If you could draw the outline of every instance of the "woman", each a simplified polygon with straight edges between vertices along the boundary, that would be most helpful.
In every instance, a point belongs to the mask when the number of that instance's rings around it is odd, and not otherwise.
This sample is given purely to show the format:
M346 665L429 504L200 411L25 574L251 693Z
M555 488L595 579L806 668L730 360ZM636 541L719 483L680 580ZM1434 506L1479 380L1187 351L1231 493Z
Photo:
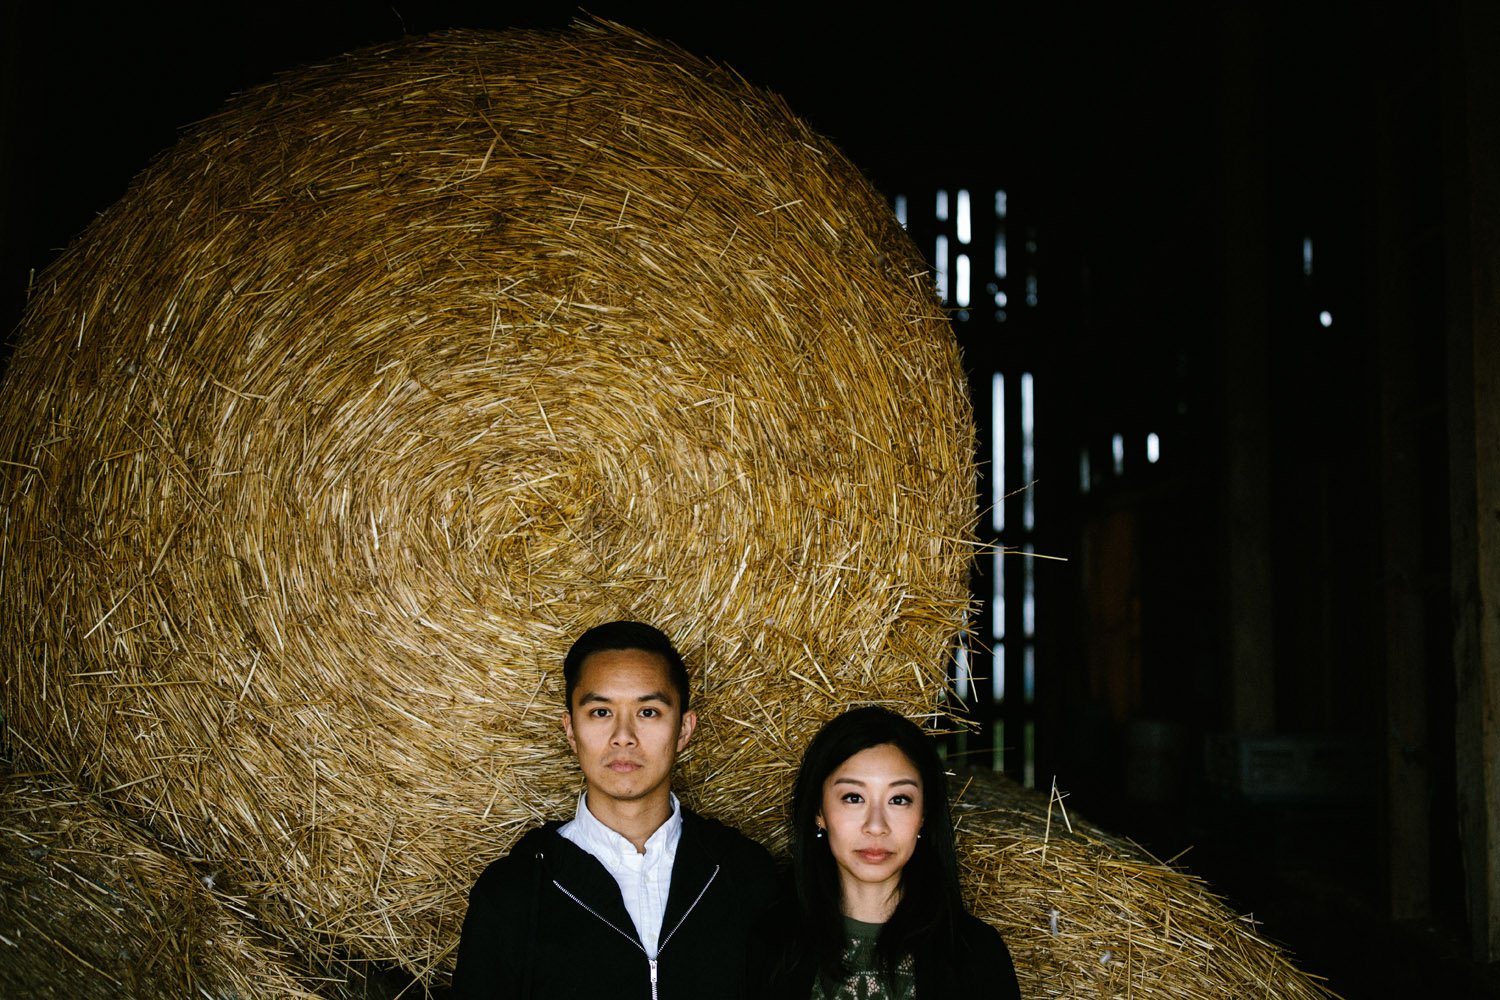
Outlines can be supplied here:
M793 800L792 866L796 895L761 923L751 947L751 996L808 1000L930 1000L954 998L1019 998L1011 957L997 931L965 912L960 895L944 772L934 741L907 719L878 706L850 710L822 727L804 752Z

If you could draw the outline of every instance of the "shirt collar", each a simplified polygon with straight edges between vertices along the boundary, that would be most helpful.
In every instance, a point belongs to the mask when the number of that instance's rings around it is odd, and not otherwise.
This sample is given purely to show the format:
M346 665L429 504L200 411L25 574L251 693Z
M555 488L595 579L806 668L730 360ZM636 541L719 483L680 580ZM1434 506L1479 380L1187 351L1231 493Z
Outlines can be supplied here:
M639 853L631 841L599 820L587 807L587 790L579 794L574 818L575 830L592 854L601 855L607 852L621 856L637 857ZM661 856L675 854L675 847L680 837L682 822L680 803L675 794L669 792L670 815L645 842L645 859L650 862Z

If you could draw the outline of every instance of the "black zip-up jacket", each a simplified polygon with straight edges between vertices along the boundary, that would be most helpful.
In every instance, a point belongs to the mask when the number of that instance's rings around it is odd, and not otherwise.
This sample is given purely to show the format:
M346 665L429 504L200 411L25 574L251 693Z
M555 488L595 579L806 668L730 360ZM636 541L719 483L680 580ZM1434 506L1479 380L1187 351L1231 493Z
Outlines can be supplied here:
M682 808L682 831L674 861L656 960L649 959L626 909L617 883L597 859L557 833L560 821L526 832L507 856L490 864L473 887L461 937L451 996L454 1000L552 1000L607 997L623 1000L680 1000L739 997L745 980L746 940L750 925L769 905L775 893L775 865L766 850L733 829Z

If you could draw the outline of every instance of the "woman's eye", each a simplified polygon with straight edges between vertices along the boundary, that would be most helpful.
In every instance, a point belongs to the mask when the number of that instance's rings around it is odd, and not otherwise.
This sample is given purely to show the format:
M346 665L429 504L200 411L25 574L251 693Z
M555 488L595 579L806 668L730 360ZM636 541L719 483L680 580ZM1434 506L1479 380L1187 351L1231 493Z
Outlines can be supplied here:
M851 804L859 804L863 802L863 796L858 793L852 792L848 792L843 795L841 801Z
M913 801L911 797L907 795L896 795L890 800L892 805L910 805Z

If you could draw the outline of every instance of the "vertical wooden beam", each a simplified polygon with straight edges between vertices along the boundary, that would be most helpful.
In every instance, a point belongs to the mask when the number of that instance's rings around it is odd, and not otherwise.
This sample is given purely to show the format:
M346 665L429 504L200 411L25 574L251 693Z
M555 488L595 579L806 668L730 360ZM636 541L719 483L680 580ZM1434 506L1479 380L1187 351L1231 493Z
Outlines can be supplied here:
M1493 58L1493 42L1500 37L1500 10L1483 0L1467 0L1460 6L1456 44L1459 79L1450 81L1449 94L1461 109L1449 149L1450 310L1449 369L1453 587L1455 622L1457 801L1472 952L1478 962L1500 961L1500 230L1500 91L1500 72Z
M1221 7L1221 38L1224 44L1226 212L1224 347L1222 366L1225 442L1224 501L1226 536L1229 723L1235 731L1246 735L1273 730L1275 698L1269 480L1269 402L1266 208L1267 194L1265 99L1263 70L1265 34L1256 5L1228 4Z
M1424 571L1423 492L1419 411L1426 403L1418 382L1423 352L1432 350L1432 300L1416 301L1424 289L1411 289L1417 256L1434 251L1436 221L1418 221L1409 189L1416 173L1404 130L1417 111L1402 105L1403 78L1382 77L1377 83L1377 125L1375 157L1373 297L1379 391L1380 598L1384 677L1381 705L1384 739L1384 865L1388 914L1397 920L1421 920L1431 915L1429 774L1427 768L1428 723L1425 602L1421 587ZM1421 231L1428 238L1419 244L1411 237Z

